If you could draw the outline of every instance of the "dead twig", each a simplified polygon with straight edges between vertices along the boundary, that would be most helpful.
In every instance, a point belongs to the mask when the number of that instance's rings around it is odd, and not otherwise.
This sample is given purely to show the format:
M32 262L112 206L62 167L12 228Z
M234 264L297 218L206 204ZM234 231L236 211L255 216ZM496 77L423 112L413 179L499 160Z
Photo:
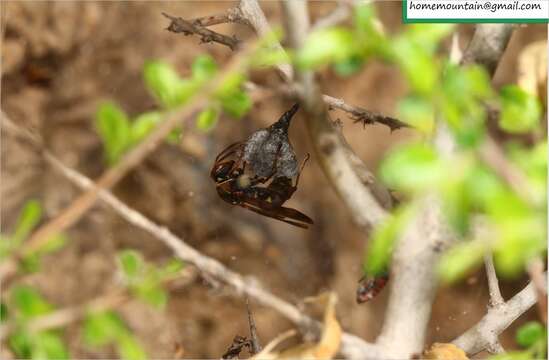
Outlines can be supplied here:
M492 254L487 254L484 256L484 260L489 289L490 299L490 307L496 307L500 306L504 304L504 300L501 294L499 286L499 282L497 276L494 265L493 260Z
M250 331L251 349L253 354L255 354L259 353L262 349L257 332L257 330L251 309L250 310L249 298L246 298L246 306Z
M547 326L547 295L546 280L544 274L544 263L540 257L536 257L528 263L527 270L530 277L535 287L536 291L538 310L539 315L543 323Z
M213 31L199 24L196 20L193 22L188 21L181 18L172 16L165 13L161 13L167 18L171 20L171 22L167 28L168 31L175 33L182 33L186 36L196 34L201 37L201 42L204 43L216 42L227 46L234 51L239 47L240 41L235 36L231 37Z

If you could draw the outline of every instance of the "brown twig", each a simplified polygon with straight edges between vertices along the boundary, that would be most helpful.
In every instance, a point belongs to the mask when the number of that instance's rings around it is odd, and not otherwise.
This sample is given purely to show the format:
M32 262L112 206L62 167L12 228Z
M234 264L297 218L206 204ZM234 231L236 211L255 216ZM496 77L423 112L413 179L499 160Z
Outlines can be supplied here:
M239 23L245 25L249 25L248 21L242 15L238 6L233 8L228 8L225 12L218 14L202 17L196 18L188 21L192 23L192 24L201 26L206 27L215 25L219 24L230 23Z
M529 262L527 267L528 273L535 287L538 307L538 312L541 319L544 324L547 325L547 295L546 280L544 274L544 263L540 257L535 257Z
M326 16L319 19L311 26L311 31L315 31L336 25L344 21L349 18L352 13L352 5L351 1L338 1L337 7L329 12Z
M484 256L484 260L489 289L490 299L490 307L496 307L501 306L505 302L500 292L499 283L495 269L493 261L493 257L491 254L487 254Z
M252 353L255 354L259 353L262 349L259 338L257 332L257 330L251 309L250 310L249 298L246 298L246 306L248 317L251 345Z
M234 51L239 47L240 41L235 36L231 37L218 33L199 24L200 20L190 21L185 20L180 17L175 17L162 12L162 14L167 18L171 20L171 22L167 28L168 31L176 33L182 33L186 36L196 34L201 37L201 42L204 43L216 42L227 46Z
M536 291L534 283L530 283L522 290L508 301L497 307L490 307L487 313L479 322L453 341L451 342L462 349L470 355L473 355L483 350L495 345L494 351L498 351L497 338L500 334L521 315L533 306L536 302ZM546 283L547 272L543 276L543 283Z

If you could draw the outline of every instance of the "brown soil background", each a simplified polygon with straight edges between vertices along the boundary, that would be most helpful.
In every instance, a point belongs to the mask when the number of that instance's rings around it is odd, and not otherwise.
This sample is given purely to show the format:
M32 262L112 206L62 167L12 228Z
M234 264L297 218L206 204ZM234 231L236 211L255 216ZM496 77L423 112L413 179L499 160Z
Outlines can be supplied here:
M331 288L339 294L338 316L344 328L372 342L381 327L388 291L366 305L356 305L354 295L365 246L364 239L319 170L314 154L305 171L298 191L289 203L314 218L316 223L308 232L227 205L218 199L207 175L213 156L228 144L275 120L291 103L276 96L255 104L253 110L239 122L223 116L214 132L205 136L188 127L180 146L162 145L113 190L123 201L174 232L190 244L242 274L253 275L276 294L293 302ZM218 13L231 6L233 2L2 2L2 61L1 108L15 123L41 132L49 148L67 164L94 179L105 169L101 143L93 127L95 109L102 100L116 101L131 115L156 107L143 85L141 70L146 59L162 59L174 65L182 75L188 74L194 57L206 52L223 65L232 55L228 48L214 44L199 44L199 39L165 32L168 23L160 12L190 18ZM97 205L67 232L72 242L61 251L45 260L42 272L25 277L21 282L37 286L50 301L60 307L83 303L117 286L115 251L127 248L139 249L149 261L160 262L170 258L170 251L158 241L130 225L106 207ZM163 313L134 300L120 309L124 318L152 358L173 358L175 343L183 345L186 358L219 358L236 334L247 335L247 320L244 301L232 295L229 289L214 286L199 276L189 285L172 293L167 307ZM3 232L9 233L25 200L38 198L45 207L45 218L50 219L73 200L79 192L44 163L36 153L4 134L1 143L1 207ZM380 63L370 63L359 73L343 79L327 69L320 74L324 92L371 110L393 115L396 102L406 93L405 83L395 69ZM441 289L433 310L428 341L447 342L476 322L485 312L488 296L484 273L480 269L464 283ZM405 129L391 134L385 127L356 125L342 113L333 112L333 118L341 118L348 141L372 170L390 147L413 134ZM517 29L494 80L496 86L516 81L516 56L525 45L546 37L545 25L529 25ZM259 333L264 343L292 325L274 311L251 302ZM116 358L114 349L90 350L82 345L78 323L67 327L65 334L73 358ZM400 2L377 3L381 19L391 33L402 28ZM291 130L291 139L300 157L312 150L299 114ZM213 29L246 40L254 35L241 25L219 25ZM531 310L501 336L505 348L515 348L513 333L517 325L536 316ZM279 3L265 0L261 5L272 24L281 23ZM329 12L336 4L328 2L314 2L309 6L314 20ZM525 283L525 278L502 283L505 298L514 295ZM269 86L280 81L272 71L251 75L255 81ZM472 33L472 26L461 26L461 43L466 44Z

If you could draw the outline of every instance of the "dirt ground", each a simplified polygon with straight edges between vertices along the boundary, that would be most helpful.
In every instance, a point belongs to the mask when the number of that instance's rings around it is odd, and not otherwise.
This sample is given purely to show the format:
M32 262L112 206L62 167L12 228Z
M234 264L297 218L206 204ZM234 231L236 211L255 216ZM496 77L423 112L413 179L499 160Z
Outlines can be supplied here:
M141 72L144 61L159 58L174 65L182 75L188 74L194 57L207 52L222 65L233 55L229 49L215 44L200 44L198 38L169 33L165 29L169 22L160 12L190 18L218 13L231 6L232 2L2 2L2 62L1 109L14 123L40 131L48 147L67 165L95 179L105 168L101 143L92 123L99 102L112 99L132 115L157 106L144 87ZM345 330L373 341L381 327L388 291L366 305L356 305L354 297L365 246L363 233L355 227L337 197L324 178L313 155L304 172L299 190L289 203L315 219L315 225L307 232L228 205L219 199L207 175L213 158L223 147L272 122L292 104L277 97L260 102L240 122L223 117L214 132L206 136L188 127L179 146L164 144L115 188L114 193L129 205L167 227L198 250L217 259L239 273L253 276L279 296L294 302L329 288L339 293L338 316ZM70 244L57 254L46 259L43 271L20 280L38 287L50 301L61 307L83 303L117 286L115 251L127 248L138 249L150 261L162 261L170 257L170 251L158 241L130 225L106 207L97 205L69 230ZM165 311L160 313L135 300L120 308L124 318L152 358L173 358L175 342L183 345L186 358L219 358L236 334L247 335L247 319L244 300L232 296L229 289L212 286L207 279L199 278L173 294ZM47 220L68 205L79 192L44 163L39 156L7 135L1 137L1 224L4 232L9 232L23 203L32 197L42 201ZM370 63L359 73L347 78L338 77L328 68L320 73L323 92L374 111L394 115L396 101L407 92L405 84L397 70L382 63ZM486 311L488 295L484 273L480 270L460 285L441 289L433 310L428 342L450 340L476 322ZM333 111L333 117L342 119L347 140L370 168L375 169L387 149L413 135L405 129L391 133L385 127L356 125L342 113ZM517 53L527 44L546 37L546 26L531 25L518 28L494 79L495 86L515 82ZM292 325L275 312L251 302L261 341L266 342ZM65 333L73 358L115 358L114 349L92 351L82 345L77 324L70 326ZM377 4L383 23L390 32L397 32L402 26L400 2L385 2ZM312 151L299 113L290 132L298 157ZM242 25L218 25L215 30L246 40L254 35ZM515 348L513 334L517 325L536 316L530 311L501 336L504 347ZM272 24L280 23L280 8L274 1L260 3ZM524 286L526 278L502 283L504 295L507 299ZM314 2L310 7L314 19L322 16L336 5L329 2ZM274 73L260 73L251 78L266 85L279 81ZM473 27L463 25L461 41L466 45Z

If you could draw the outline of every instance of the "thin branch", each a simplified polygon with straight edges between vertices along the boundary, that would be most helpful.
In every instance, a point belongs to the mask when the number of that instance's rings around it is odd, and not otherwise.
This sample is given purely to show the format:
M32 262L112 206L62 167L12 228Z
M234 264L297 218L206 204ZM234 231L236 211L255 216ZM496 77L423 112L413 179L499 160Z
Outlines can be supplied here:
M453 341L451 342L470 355L473 355L491 346L497 342L497 337L500 334L521 315L529 309L535 304L537 299L535 285L531 282L521 291L508 301L497 307L490 307L487 313L479 322ZM547 274L546 272L543 276L545 284Z
M530 277L535 287L536 291L538 308L538 312L541 319L543 323L547 325L547 297L546 280L544 276L544 263L540 257L534 257L528 264L527 269Z
M225 12L218 14L202 17L196 18L188 21L192 23L192 24L201 26L206 27L215 25L219 24L230 23L239 23L245 25L249 25L248 21L243 17L238 6L233 8L228 8Z
M204 43L216 42L227 46L234 51L240 46L240 41L235 36L231 37L221 34L206 28L195 21L193 22L185 20L180 17L175 17L162 12L162 14L167 18L171 20L171 22L167 28L168 31L175 33L182 33L186 36L196 34L201 37L201 42Z
M182 239L171 233L168 229L157 224L140 213L123 203L107 190L98 188L91 180L74 170L70 169L48 151L41 148L41 153L49 164L67 179L80 188L88 191L93 190L97 191L99 199L108 205L124 219L148 233L171 249L177 257L186 262L195 266L198 270L215 278L230 286L241 296L249 296L265 306L272 308L300 327L306 329L313 329L318 331L320 324L303 313L295 306L279 298L263 288L255 278L245 277L229 269L217 260L204 255L190 246ZM344 333L342 337L342 343L341 352L351 358L379 358L381 353L380 349L374 345L366 342L355 335ZM17 127L2 114L2 126L8 122L13 127ZM34 146L40 147L39 143Z
M334 129L311 71L295 69L298 83L301 90L300 96L307 114L306 118L308 131L325 174L331 182L352 215L355 223L363 227L377 226L387 216L387 212L357 174L354 164L349 160L349 153L353 152L341 136L340 132ZM309 27L309 20L305 1L294 1L282 2L286 23L288 40L293 49L299 49L304 43ZM375 178L371 174L370 181L376 184Z
M484 256L484 260L489 289L490 299L490 307L496 307L500 306L504 304L504 300L502 296L500 291L499 284L497 276L493 262L492 254L487 254Z
M329 12L326 16L317 20L311 27L311 31L315 31L336 25L348 19L352 12L352 6L351 2L347 1L339 1L337 7L333 10Z
M250 308L249 300L250 299L246 298L246 306L248 317L251 345L253 354L257 354L257 353L261 352L262 348L260 342L257 332L257 327L256 327L252 312Z
M4 279L14 274L17 269L16 259L42 246L53 234L61 232L79 220L84 213L94 205L101 189L108 189L113 186L135 167L163 141L173 128L180 124L181 120L189 117L207 103L209 95L215 90L215 86L221 82L226 75L243 67L250 53L256 49L257 41L249 46L233 58L223 71L212 79L199 90L184 107L170 112L151 134L125 155L118 164L110 168L97 180L96 185L75 199L72 203L53 219L38 228L24 244L20 251L11 258L4 261L0 266L0 279Z

